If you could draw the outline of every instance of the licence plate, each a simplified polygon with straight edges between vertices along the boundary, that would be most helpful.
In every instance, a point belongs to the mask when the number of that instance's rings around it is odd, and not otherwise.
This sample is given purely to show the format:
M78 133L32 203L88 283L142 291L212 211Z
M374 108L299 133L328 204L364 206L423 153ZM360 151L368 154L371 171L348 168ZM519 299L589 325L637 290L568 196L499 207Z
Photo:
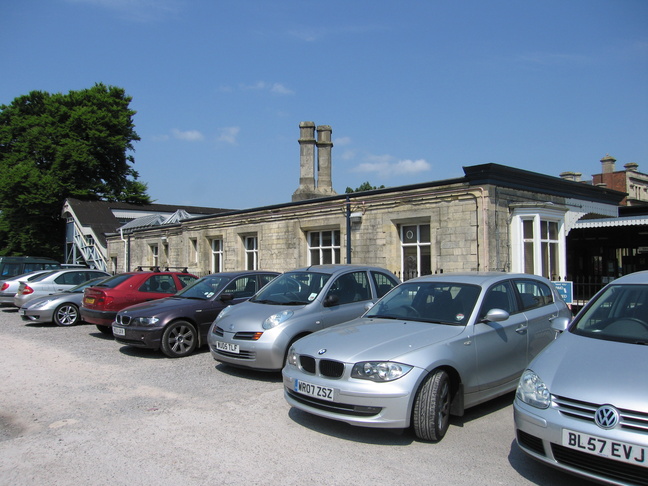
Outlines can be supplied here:
M567 429L563 429L562 438L562 445L566 447L582 451L590 454L615 460L648 468L648 447L644 447L632 444L612 440L573 431Z
M125 330L124 328L116 327L113 326L112 330L114 335L123 336L125 335Z
M325 387L313 384L299 380L295 380L294 385L294 391L302 394L325 400L330 401L334 401L334 389L329 387Z
M216 341L216 346L217 350L233 353L238 354L240 352L238 344Z
M96 301L95 300L94 298L87 298L83 300L85 301L84 302L88 304L92 304Z

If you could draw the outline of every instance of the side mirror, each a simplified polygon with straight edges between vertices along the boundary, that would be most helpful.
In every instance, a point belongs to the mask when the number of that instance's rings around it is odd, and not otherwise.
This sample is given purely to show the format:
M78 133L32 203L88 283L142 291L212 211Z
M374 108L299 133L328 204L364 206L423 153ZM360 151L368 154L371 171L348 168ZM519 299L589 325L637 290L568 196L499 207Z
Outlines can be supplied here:
M495 308L488 311L486 315L479 322L499 322L507 320L510 316L509 312L502 309Z
M569 318L565 317L558 317L551 322L551 329L555 331L556 331L556 337L567 329L570 323L571 322Z
M364 307L365 311L365 312L372 308L375 304L376 303L369 301L371 302L367 302Z
M323 305L325 307L329 307L337 305L339 301L339 297L338 296L334 294L329 294L325 299Z
M223 293L222 295L221 293L220 300L224 302L225 302L233 300L234 296L234 294L232 293Z

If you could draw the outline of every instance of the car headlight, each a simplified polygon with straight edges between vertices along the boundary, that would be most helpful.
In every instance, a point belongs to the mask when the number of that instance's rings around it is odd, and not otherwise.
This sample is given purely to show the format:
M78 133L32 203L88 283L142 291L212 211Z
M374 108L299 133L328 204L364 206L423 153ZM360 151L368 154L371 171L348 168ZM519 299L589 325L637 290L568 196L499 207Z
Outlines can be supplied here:
M262 326L265 329L271 329L279 325L287 320L293 316L293 311L289 310L284 310L267 318L263 323Z
M408 373L413 367L408 365L395 362L360 362L355 364L352 370L351 375L352 378L356 378L369 380L377 382L384 382L396 380Z
M159 318L155 317L137 317L132 320L134 324L144 326L152 326L156 324L159 320Z
M234 306L230 305L221 310L220 312L214 321L215 322L217 322L221 320L230 312L233 307Z
M290 365L296 367L298 366L298 355L295 351L293 347L291 347L287 355L287 363L285 364Z
M523 402L534 407L544 409L548 408L551 403L551 395L546 385L534 371L527 369L522 375L519 382L516 393L516 397Z

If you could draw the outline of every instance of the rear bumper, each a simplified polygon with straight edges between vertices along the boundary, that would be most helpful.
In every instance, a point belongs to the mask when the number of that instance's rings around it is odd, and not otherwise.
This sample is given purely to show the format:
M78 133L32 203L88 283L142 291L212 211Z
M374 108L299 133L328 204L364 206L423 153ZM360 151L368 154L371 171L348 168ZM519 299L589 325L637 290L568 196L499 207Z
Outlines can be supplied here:
M80 312L82 320L88 323L97 325L101 325L111 327L117 313L116 311L106 311L94 310L81 307Z

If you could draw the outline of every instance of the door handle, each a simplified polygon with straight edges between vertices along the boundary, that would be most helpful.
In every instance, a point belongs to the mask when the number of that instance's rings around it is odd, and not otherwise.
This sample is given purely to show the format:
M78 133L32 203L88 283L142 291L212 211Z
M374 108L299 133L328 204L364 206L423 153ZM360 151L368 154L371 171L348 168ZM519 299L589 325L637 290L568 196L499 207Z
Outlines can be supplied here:
M515 331L519 334L522 334L526 332L528 328L528 326L526 325L521 325L523 326L519 326Z

